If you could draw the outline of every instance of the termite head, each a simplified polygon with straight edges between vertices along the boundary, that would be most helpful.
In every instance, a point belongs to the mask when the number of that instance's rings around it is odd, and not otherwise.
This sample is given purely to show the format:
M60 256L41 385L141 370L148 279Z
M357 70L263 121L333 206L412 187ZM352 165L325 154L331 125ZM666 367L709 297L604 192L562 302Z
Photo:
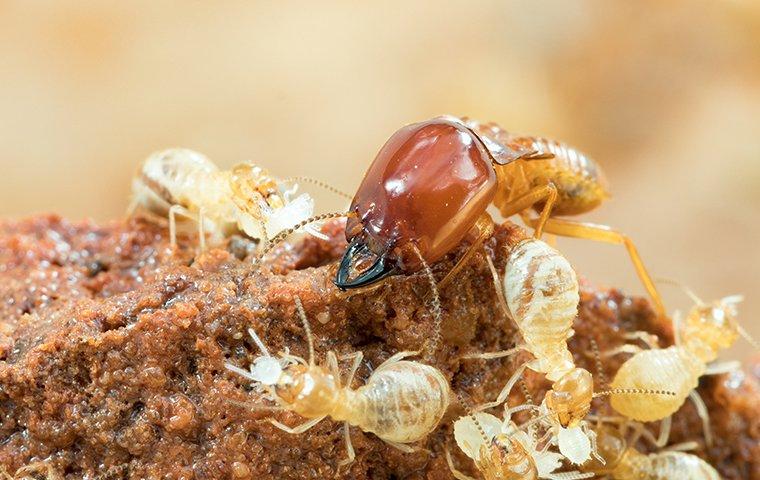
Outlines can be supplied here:
M516 428L504 427L502 421L492 415L482 412L461 417L454 423L454 435L458 446L466 455L474 461L478 469L487 480L505 480L534 479L538 478L536 463L529 449L532 445L530 437L524 432ZM545 462L550 467L552 462Z
M596 455L592 456L588 463L584 464L583 470L600 475L607 474L614 471L616 467L620 464L628 447L625 437L618 431L608 426L604 425L596 429Z
M325 414L330 411L337 401L340 389L334 376L328 373L321 367L314 365L310 366L299 364L287 366L274 386L274 390L280 402L293 411L307 418L315 418Z
M232 188L237 192L242 193L254 191L259 194L269 207L275 209L283 207L285 203L283 198L277 181L269 175L262 168L249 163L241 163L232 167Z
M710 304L697 303L689 313L682 331L682 337L687 345L701 346L696 353L706 361L713 361L717 355L718 350L731 347L735 342L740 334L741 328L736 319L738 312L737 304L744 300L742 296L736 295L723 298Z
M497 185L496 173L492 164L493 158L480 136L455 117L439 117L431 120L406 126L395 132L381 149L366 174L352 202L346 228L346 235L349 245L336 276L335 283L341 289L355 288L368 285L392 274L414 272L422 267L421 257L426 263L434 262L453 249L468 233L494 197ZM361 263L371 265L361 270L355 267Z
M589 412L593 395L593 377L587 370L580 368L574 368L565 374L552 385L552 389L547 392L544 401L547 408L558 424L565 428L578 426Z
M490 479L511 480L536 478L537 469L533 458L522 443L514 437L502 433L493 438L490 445L484 443L480 449L480 454L476 462L478 469Z

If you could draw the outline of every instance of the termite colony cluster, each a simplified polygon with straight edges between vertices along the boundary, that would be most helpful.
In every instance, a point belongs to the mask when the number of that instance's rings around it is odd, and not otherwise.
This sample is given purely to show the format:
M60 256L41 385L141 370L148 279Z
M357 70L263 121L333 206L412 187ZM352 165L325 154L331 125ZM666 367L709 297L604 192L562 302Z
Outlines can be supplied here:
M579 284L574 270L561 253L540 239L546 233L624 245L658 315L668 317L657 289L630 238L608 227L559 218L591 211L608 196L600 166L567 144L538 137L512 135L494 124L447 116L403 127L392 135L379 152L353 198L319 181L306 178L279 179L248 163L223 171L195 151L176 149L155 153L144 162L133 184L134 199L131 208L168 216L172 242L176 241L176 214L196 220L202 250L207 239L216 243L236 232L258 241L253 268L275 245L300 228L319 236L314 222L345 216L348 245L333 283L341 290L358 289L379 283L389 276L422 273L429 283L435 334L417 351L398 352L373 371L357 389L353 380L363 358L362 351L342 357L328 351L322 364L316 361L309 322L299 297L294 298L309 353L308 360L285 352L270 353L262 336L252 327L247 331L261 353L248 368L227 364L227 369L246 378L269 403L250 406L272 412L271 424L289 433L301 434L327 417L343 424L347 455L341 467L354 461L349 427L358 427L406 453L438 427L451 403L459 402L465 414L453 422L454 443L471 460L482 479L576 479L598 477L618 479L719 478L715 469L692 452L695 442L667 447L672 414L690 397L703 421L705 441L711 443L708 412L695 389L700 377L737 368L736 362L715 363L718 353L742 336L754 342L736 320L739 295L707 304L688 291L696 304L684 319L674 315L675 346L661 348L653 336L644 332L627 332L631 343L608 353L593 349L599 366L601 355L631 354L607 386L600 368L596 375L576 365L568 344L579 303ZM513 320L523 339L510 351L468 353L462 361L489 360L525 351L532 359L520 365L494 401L473 406L461 392L455 392L435 364L434 355L442 342L440 288L450 282L478 249L485 253L503 312ZM518 214L534 235L509 245L504 275L498 273L482 244L493 232L494 222L486 210L492 203L505 220ZM552 385L540 402L508 406L509 394L527 368L544 376ZM314 202L307 193L297 194L298 183L313 183L353 200L347 212L314 215ZM467 237L470 246L444 278L437 279L429 266L449 253ZM615 416L590 413L592 398L608 397ZM274 418L280 410L294 412L306 420L299 426L289 427ZM455 479L473 479L462 472L447 448L444 454ZM641 422L661 421L657 438ZM518 423L514 414L528 410L531 419ZM351 368L344 375L338 362L351 360ZM653 453L643 453L638 446L649 441ZM502 406L501 417L486 412Z

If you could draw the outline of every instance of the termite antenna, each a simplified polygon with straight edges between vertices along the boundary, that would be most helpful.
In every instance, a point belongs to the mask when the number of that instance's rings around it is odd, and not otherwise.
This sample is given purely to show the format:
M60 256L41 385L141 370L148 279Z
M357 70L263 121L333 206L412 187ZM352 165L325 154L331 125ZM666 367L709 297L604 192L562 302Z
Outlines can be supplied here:
M272 249L289 236L298 230L312 223L324 220L350 216L350 213L342 212L334 212L332 213L327 213L314 216L300 222L292 227L282 231L267 241L265 246L260 253L253 258L252 265L258 265L261 261Z
M424 259L421 253L416 245L412 243L413 249L420 261L423 267L423 271L428 280L433 296L431 302L432 311L434 322L434 328L433 337L429 345L428 354L428 358L432 359L440 344L442 337L441 333L442 323L442 311L439 293L434 275L430 267Z
M539 422L552 416L552 413L547 413L549 414L545 414L537 416L524 423L517 428L521 430L523 429L527 429L531 427L535 424Z
M474 423L480 435L484 441L487 446L491 442L486 434L484 429L476 417L474 412L468 400L464 396L461 392L456 392L456 396L460 404L465 410L466 413Z
M248 402L245 402L224 398L224 402L240 407L253 411L267 411L274 412L283 411L285 408L275 405L265 405Z
M263 355L265 357L271 357L271 356L266 346L260 338L251 327L248 330L249 335L252 339Z
M281 181L284 183L308 183L317 186L346 199L351 200L354 198L351 195L327 183L317 179L309 177L303 176L296 176L292 177L289 177Z
M736 325L737 331L756 351L760 351L760 342L753 338L747 330L737 323Z
M591 397L596 398L606 396L619 394L632 395L656 395L677 396L676 392L665 390L639 389L640 388L616 388L607 390L594 393Z
M697 305L701 306L705 305L701 298L690 288L675 280L667 278L660 277L656 279L656 283L661 283L673 285L679 288Z
M301 300L299 296L294 296L295 305L299 316L303 324L305 330L309 352L309 366L314 366L314 348L312 334L310 326L304 310L303 305Z
M588 340L590 341L591 351L594 358L596 371L600 386L606 387L607 383L607 379L602 364L600 351L597 343L593 337Z
M485 256L489 269L491 273L497 297L501 308L506 318L511 319L512 317L505 299L504 295L495 265L490 257L486 251L484 256Z

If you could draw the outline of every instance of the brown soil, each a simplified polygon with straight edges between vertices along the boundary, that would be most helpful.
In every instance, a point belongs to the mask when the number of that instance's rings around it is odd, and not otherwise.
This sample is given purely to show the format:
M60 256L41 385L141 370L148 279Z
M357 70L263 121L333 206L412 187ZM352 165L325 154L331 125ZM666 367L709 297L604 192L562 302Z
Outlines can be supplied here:
M67 479L84 478L249 479L332 478L345 452L340 425L326 420L305 434L292 436L261 421L271 414L241 407L227 401L262 403L246 382L223 368L227 360L245 368L258 353L245 332L253 325L273 350L288 348L295 354L307 355L302 328L294 312L293 295L301 297L311 321L320 360L329 349L343 355L361 349L366 358L357 379L366 380L372 368L399 350L417 350L431 334L432 319L424 301L429 289L423 276L394 277L374 290L344 295L332 285L336 260L345 248L340 223L328 224L324 230L333 240L326 242L310 237L282 247L255 271L244 258L252 245L236 237L223 248L195 257L187 238L176 251L169 250L164 229L141 219L109 225L71 224L51 216L0 224L0 465L10 472L39 461ZM453 387L476 403L493 399L521 358L464 362L457 359L463 353L511 348L518 339L513 326L499 310L490 273L482 257L477 256L449 288L443 289L444 343L434 363L451 381ZM710 410L717 443L710 450L698 450L728 479L760 479L760 385L757 370L703 380L700 390ZM622 331L650 330L668 344L671 334L668 325L656 319L646 300L628 297L616 290L598 291L585 284L572 348L580 365L595 371L588 340L594 338L603 351L622 344ZM456 452L449 426L462 409L455 405L417 453L405 454L354 427L351 431L357 459L340 477L362 479L451 479L443 454L445 446ZM676 415L671 443L702 439L701 426L689 402ZM506 225L486 244L500 270L504 266L504 243L523 234L517 227ZM541 399L546 386L538 374L525 375L533 397ZM459 251L433 266L439 279L450 269ZM622 358L603 362L607 378L611 379ZM454 460L462 470L472 472L469 460L457 453ZM302 422L295 414L281 414L278 419L290 425ZM510 397L511 404L525 401L519 388ZM595 400L595 410L607 409L605 401Z

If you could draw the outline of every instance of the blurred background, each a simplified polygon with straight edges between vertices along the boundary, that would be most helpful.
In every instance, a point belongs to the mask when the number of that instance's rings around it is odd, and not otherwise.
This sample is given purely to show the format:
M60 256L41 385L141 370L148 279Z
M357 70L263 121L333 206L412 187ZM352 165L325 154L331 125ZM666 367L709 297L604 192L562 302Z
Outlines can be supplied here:
M202 151L223 167L249 159L282 176L309 174L352 192L380 146L398 126L448 112L497 122L513 131L546 135L572 143L602 163L615 197L584 219L617 227L634 238L653 275L680 279L708 300L737 292L747 295L740 319L760 338L760 58L760 2L752 0L628 1L599 0L419 2L308 2L228 0L219 2L138 0L129 2L0 0L0 216L16 218L52 210L72 219L93 218L101 222L122 216L128 202L130 180L138 163L153 150L179 145ZM634 293L643 293L623 247L560 238L559 245L582 273L599 285L616 285ZM677 289L662 286L669 308L686 308L690 303ZM341 207L340 200L317 193L323 212ZM741 340L732 354L751 352Z

